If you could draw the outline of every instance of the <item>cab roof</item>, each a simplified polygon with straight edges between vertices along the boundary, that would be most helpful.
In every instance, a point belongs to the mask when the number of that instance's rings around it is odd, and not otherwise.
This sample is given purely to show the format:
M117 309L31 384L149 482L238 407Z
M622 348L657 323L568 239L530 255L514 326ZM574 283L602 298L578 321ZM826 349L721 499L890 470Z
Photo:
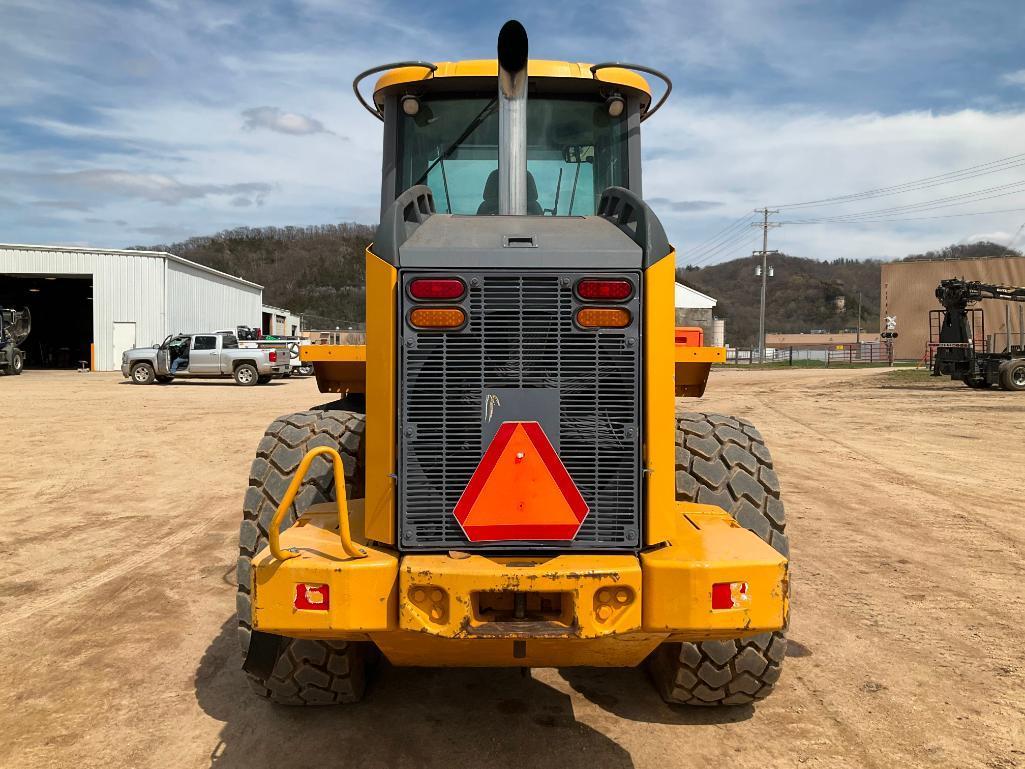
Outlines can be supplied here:
M632 70L620 67L604 67L591 74L591 64L549 60L529 59L527 68L528 78L554 78L591 80L634 90L647 97L641 104L642 112L651 103L651 89L646 79ZM445 78L498 78L498 61L493 59L435 63L437 69L432 72L423 66L405 66L386 71L378 80L374 88L374 102L380 109L383 105L378 99L378 94L393 86L418 83Z

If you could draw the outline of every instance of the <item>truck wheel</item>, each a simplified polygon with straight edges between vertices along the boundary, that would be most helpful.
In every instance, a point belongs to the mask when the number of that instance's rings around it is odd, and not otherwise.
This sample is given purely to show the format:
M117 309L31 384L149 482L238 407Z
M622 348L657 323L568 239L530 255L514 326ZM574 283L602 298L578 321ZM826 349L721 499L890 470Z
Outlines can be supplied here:
M1000 368L1000 385L1004 390L1013 391L1025 391L1025 359L1013 359L1002 364Z
M351 499L364 496L364 415L346 411L326 411L310 410L278 418L266 429L251 467L249 485L244 501L239 540L237 611L239 639L244 659L248 652L252 631L252 558L267 545L267 527L302 457L314 447L326 445L336 448L343 458L346 493ZM277 659L269 676L265 678L246 673L256 694L281 704L300 705L338 704L359 701L364 694L367 670L378 655L373 643L282 638ZM314 463L283 525L288 527L311 505L335 499L332 465L319 457Z
M155 373L151 364L144 362L136 363L130 370L132 384L146 385L151 384L155 381Z
M9 371L11 375L20 375L24 368L24 362L23 353L16 348L13 353L12 359Z
M309 376L314 373L314 369L312 364L303 364L298 367L296 373L302 376Z
M257 384L258 380L258 373L256 368L252 364L244 363L237 366L234 371L234 379L237 384L243 386L251 386Z
M986 389L990 388L991 384L987 379L982 378L980 379L967 379L963 380L965 385L973 389Z
M780 487L768 449L756 428L748 420L711 414L683 413L676 418L676 496L678 500L716 505L725 509L745 528L755 533L785 556L789 557L789 543L785 531L784 507L780 499ZM747 704L766 697L779 677L786 648L785 632L779 631L741 639L719 641L663 643L649 659L649 669L662 696L667 702L701 706Z

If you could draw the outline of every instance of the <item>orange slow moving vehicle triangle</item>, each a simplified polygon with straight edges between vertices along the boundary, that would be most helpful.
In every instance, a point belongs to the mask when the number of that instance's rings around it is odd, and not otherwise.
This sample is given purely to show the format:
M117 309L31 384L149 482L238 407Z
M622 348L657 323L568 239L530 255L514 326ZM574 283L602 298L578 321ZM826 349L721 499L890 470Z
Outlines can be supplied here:
M453 513L470 541L573 540L588 511L587 505L538 422L505 422L500 427L455 507Z

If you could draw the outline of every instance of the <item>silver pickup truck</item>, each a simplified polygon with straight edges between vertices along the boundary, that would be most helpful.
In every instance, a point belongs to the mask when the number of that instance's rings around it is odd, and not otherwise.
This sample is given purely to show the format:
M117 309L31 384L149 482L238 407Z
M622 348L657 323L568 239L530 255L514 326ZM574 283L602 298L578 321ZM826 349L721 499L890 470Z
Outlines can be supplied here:
M178 377L200 378L233 377L237 384L245 386L268 383L275 375L286 374L289 366L288 358L274 350L241 349L234 334L181 334L167 337L159 346L130 349L123 354L121 369L123 375L135 384L168 383Z

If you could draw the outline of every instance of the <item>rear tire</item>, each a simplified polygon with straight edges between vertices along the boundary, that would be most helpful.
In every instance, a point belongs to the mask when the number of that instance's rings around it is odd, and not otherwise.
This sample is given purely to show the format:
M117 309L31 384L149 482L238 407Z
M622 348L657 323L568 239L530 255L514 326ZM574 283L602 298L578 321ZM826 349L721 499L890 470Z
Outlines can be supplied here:
M13 354L9 373L13 375L20 375L24 368L24 359L22 351L16 349Z
M303 456L314 447L327 445L337 449L343 459L346 493L351 499L364 496L364 460L363 437L366 415L345 411L323 411L311 410L281 417L273 422L265 432L250 470L249 487L245 497L239 539L237 611L239 639L244 659L248 652L252 629L252 558L267 545L267 528ZM297 705L315 705L349 703L359 701L364 694L368 669L377 657L377 649L372 643L302 639L282 639L278 658L269 677L262 678L247 672L251 686L258 695L280 704ZM332 500L334 496L333 466L324 458L314 460L292 508L285 518L282 529L287 528L311 505Z
M131 380L133 384L144 385L153 384L155 381L155 373L151 364L144 362L134 364L130 371Z
M1004 390L1013 391L1025 391L1025 359L1013 359L1002 364L1000 368L1000 385Z
M785 512L780 497L780 487L769 452L759 431L748 420L712 414L682 413L676 418L676 496L678 500L719 506L727 511L745 528L755 533L784 556L789 557L789 543L785 530ZM768 695L779 677L786 650L785 630L735 640L663 643L649 659L649 671L662 696L667 702L703 706L749 704Z
M252 364L245 363L238 365L234 370L233 375L235 383L241 386L252 386L257 384L259 376L256 368Z

